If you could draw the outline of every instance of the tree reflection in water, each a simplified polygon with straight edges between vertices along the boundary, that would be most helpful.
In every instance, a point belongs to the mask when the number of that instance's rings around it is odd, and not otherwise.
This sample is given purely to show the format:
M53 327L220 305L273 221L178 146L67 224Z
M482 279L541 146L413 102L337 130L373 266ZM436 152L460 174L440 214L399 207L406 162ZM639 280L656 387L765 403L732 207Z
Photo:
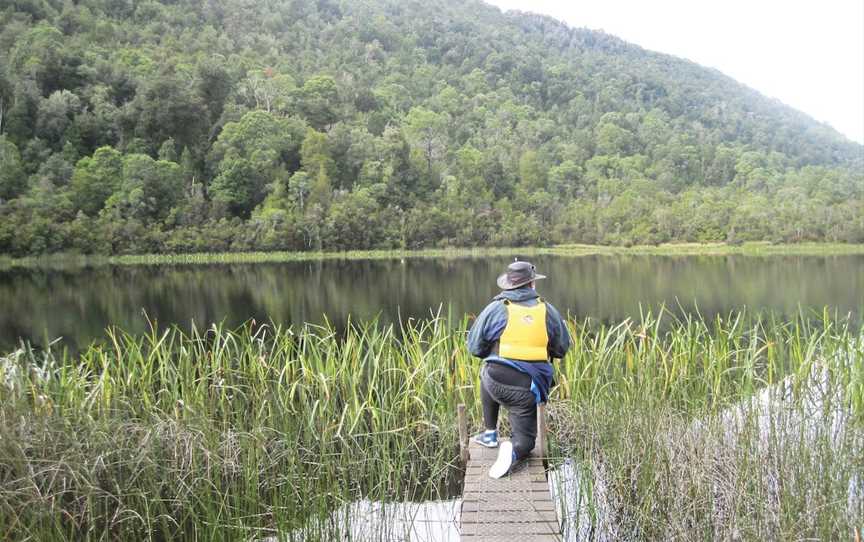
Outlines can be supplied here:
M376 318L385 324L401 318L424 318L442 306L458 318L481 309L496 292L495 278L512 258L485 258L361 260L333 260L281 263L139 266L103 266L73 269L11 269L0 272L0 349L7 351L22 339L37 344L63 336L62 343L73 350L104 337L104 329L111 324L136 333L149 329L145 314L160 325L196 323L200 328L221 320L232 326L253 318L258 322L321 323L325 317L338 331L349 321ZM864 255L821 256L693 256L599 255L591 256L538 256L531 259L549 279L537 284L542 295L573 317L615 322L663 304L674 313L699 311L706 318L735 309L769 310L786 317L802 309L827 307L860 321L864 304Z

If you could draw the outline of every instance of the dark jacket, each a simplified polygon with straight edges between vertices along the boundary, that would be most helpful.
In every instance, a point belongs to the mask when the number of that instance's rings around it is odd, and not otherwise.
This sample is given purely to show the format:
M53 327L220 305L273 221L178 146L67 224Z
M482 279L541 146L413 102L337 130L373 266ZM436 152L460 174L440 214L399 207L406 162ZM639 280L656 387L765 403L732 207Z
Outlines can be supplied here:
M488 362L502 363L530 375L532 379L532 390L540 403L548 399L548 392L554 383L552 367L549 363L527 362L503 358L494 353L495 347L507 323L507 310L503 301L506 300L528 306L537 305L539 294L532 288L526 286L518 289L502 291L479 315L469 331L467 343L471 354ZM562 358L570 348L571 341L569 333L563 320L555 307L546 301L546 322L549 358Z

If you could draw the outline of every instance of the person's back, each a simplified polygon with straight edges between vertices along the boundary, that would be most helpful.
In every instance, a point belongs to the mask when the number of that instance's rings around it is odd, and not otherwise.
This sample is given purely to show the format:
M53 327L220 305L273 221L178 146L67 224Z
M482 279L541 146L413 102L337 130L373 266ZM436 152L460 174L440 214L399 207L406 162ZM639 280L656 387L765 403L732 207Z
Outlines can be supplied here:
M539 296L535 289L535 281L546 277L535 273L535 267L528 262L515 262L508 267L506 273L498 277L498 285L502 290L478 316L469 332L468 345L471 355L485 359L481 373L481 397L486 431L476 436L475 440L484 446L498 447L497 422L501 404L508 409L513 434L512 441L502 441L498 459L489 474L497 478L507 473L514 462L527 457L534 448L536 436L536 405L547 400L549 391L554 383L553 370L550 360L564 357L570 345L570 337L565 324L556 308Z

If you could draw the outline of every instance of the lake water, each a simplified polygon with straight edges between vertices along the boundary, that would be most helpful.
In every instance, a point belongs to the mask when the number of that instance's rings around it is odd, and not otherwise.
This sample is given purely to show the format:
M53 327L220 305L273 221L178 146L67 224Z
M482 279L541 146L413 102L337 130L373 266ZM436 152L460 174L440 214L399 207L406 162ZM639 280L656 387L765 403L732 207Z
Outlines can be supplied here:
M377 317L383 322L425 317L442 305L458 316L479 312L496 292L495 279L513 257L441 259L339 260L252 264L105 266L65 269L12 268L0 271L0 351L10 350L22 339L37 344L60 337L73 350L103 337L106 326L115 324L131 332L144 332L148 327L145 314L161 324L202 325L223 321L232 326L249 319L290 324L328 320L341 329L349 319L362 320ZM578 318L591 317L602 322L616 322L628 317L638 318L641 310L665 305L676 313L699 311L705 318L742 308L772 311L788 319L799 311L827 307L860 323L864 308L864 255L810 256L688 256L600 255L592 256L536 256L531 259L548 279L537 283L541 294L565 313Z

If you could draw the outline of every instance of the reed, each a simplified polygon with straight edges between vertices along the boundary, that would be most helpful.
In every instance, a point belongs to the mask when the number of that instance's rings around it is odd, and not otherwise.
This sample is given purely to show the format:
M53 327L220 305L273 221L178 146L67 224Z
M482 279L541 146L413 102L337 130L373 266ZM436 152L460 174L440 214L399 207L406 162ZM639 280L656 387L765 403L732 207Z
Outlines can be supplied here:
M355 322L339 335L328 326L286 327L250 322L236 329L160 329L155 323L143 337L110 328L104 341L73 357L62 351L36 351L24 346L0 359L0 530L19 540L193 539L224 540L267 538L340 540L350 536L352 516L332 512L361 499L387 502L444 499L458 495L460 478L455 405L466 402L475 427L479 427L478 368L463 346L467 322L442 316L397 327ZM813 373L830 374L830 409L838 408L851 428L861 428L864 401L864 350L860 331L827 314L814 319L806 315L791 323L739 314L707 322L692 317L670 322L663 313L608 327L588 321L570 323L575 346L557 369L558 386L552 396L553 447L559 459L576 458L585 472L603 474L585 482L599 495L590 514L568 519L568 526L614 524L627 539L646 539L671 531L684 538L726 532L716 526L718 514L737 510L747 538L769 532L849 536L855 512L863 518L861 501L839 501L841 484L863 483L861 431L848 431L838 445L827 446L834 422L826 419L813 448L781 437L766 458L758 429L759 407L739 411L742 405L781 384L785 395L774 400L805 410ZM772 468L781 460L795 479L772 493L744 476ZM716 461L682 446L685 442L717 445ZM730 418L744 428L733 440L724 429ZM736 500L716 488L734 487L742 497ZM394 534L382 531L368 535L382 541ZM768 416L778 426L787 413Z

